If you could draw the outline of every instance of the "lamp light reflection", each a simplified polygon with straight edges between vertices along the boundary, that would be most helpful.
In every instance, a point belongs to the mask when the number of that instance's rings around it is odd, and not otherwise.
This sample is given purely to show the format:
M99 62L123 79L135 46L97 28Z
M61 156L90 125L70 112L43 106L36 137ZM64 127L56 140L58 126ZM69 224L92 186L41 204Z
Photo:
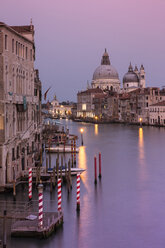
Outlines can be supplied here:
M140 174L140 181L145 181L147 177L146 165L145 160L144 144L143 129L141 126L139 129L139 145L138 143L139 147L139 156L140 172L139 170Z
M95 135L98 135L98 124L95 124Z
M82 168L86 170L87 168L87 160L86 155L85 146L81 146L79 147L78 160L78 164L79 168ZM81 174L81 178L85 184L87 178L86 177L86 172L84 172Z

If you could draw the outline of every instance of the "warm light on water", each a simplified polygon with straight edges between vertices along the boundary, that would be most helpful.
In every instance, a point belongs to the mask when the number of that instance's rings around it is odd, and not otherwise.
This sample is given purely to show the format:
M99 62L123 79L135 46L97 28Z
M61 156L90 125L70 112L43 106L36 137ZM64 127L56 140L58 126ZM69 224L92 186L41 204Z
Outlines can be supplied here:
M95 134L96 135L98 135L98 124L94 124Z
M139 129L139 159L140 163L142 163L144 159L144 142L143 133L143 129L141 126Z

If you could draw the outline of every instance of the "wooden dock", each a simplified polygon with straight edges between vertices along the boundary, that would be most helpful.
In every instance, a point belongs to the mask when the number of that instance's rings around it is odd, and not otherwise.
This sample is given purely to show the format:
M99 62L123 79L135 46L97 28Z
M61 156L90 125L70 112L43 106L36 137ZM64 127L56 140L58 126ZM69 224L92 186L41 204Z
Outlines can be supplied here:
M38 216L36 213L32 213L30 216L26 216L25 219L17 220L14 223L11 227L11 235L15 237L31 237L44 238L48 238L57 228L63 224L63 214L61 211L60 213L54 212L45 212L43 216L43 228L40 228L38 225ZM32 218L30 217L35 217L37 218Z

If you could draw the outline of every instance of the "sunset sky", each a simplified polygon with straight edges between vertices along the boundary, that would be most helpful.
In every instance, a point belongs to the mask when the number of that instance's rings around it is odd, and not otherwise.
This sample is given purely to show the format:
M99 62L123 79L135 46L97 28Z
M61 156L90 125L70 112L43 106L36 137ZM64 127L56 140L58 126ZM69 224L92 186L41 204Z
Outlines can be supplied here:
M106 47L109 54L111 63L117 70L120 76L121 86L123 76L127 72L130 61L138 66L143 63L146 73L147 86L156 86L160 87L165 86L165 0L46 0L1 0L0 17L0 21L4 22L9 25L29 25L31 17L35 28L35 34L36 56L35 67L39 69L40 74L40 78L43 84L43 93L50 85L52 87L48 95L50 101L55 93L59 100L72 100L76 101L77 92L81 90L86 89L87 81L91 82L93 73L96 67L100 65L101 57Z

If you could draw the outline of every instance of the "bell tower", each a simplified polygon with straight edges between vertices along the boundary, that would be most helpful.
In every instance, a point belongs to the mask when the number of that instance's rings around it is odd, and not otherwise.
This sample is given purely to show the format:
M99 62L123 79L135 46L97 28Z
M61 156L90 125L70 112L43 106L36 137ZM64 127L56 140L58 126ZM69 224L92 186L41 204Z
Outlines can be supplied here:
M140 79L139 83L139 87L141 88L145 88L145 72L144 67L142 64L140 68L139 79Z

